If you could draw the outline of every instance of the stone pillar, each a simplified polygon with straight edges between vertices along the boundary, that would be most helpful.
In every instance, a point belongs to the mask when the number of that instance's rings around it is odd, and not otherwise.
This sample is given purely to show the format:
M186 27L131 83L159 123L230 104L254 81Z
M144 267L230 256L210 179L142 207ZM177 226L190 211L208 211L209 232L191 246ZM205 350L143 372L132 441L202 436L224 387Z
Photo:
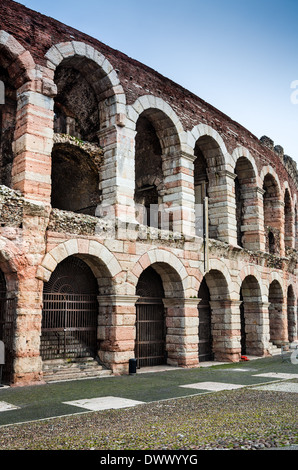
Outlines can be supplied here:
M235 362L239 361L241 354L240 340L241 336L240 313L240 301L230 300L211 300L210 305L212 313L211 318L212 326L214 359L217 361L228 361Z
M287 311L288 329L288 339L290 342L297 341L297 304L294 299L293 299L291 303L289 303L289 297L288 299Z
M219 171L215 173L211 173L209 169L208 175L209 183L208 189L209 203L209 237L215 239L225 242L232 245L237 245L236 211L234 182L236 175L226 170Z
M198 366L198 304L200 299L192 299L174 298L172 299L165 299L163 300L166 311L166 319L167 335L166 337L167 361L169 365L185 367L194 367Z
M243 233L243 244L244 248L254 251L265 251L264 219L263 206L263 196L264 192L262 189L255 187L246 187L242 195L244 199L245 205L245 215L244 224L241 228Z
M12 172L12 187L16 190L20 190L26 198L35 201L50 203L51 191L51 154L53 143L53 114L54 102L52 97L56 91L55 85L47 88L47 95L42 93L43 90L39 90L35 89L32 83L32 87L27 83L17 91L18 100L14 148L14 158Z
M12 385L17 386L21 386L35 384L42 381L42 360L40 356L40 333L42 313L42 291L43 283L33 277L29 277L19 281L18 286L19 289L17 298L16 315L15 341L14 345L15 351L15 356L13 368L13 374Z
M165 210L173 214L173 231L192 237L195 235L194 188L194 156L183 152L176 155L171 154L163 156L163 168L165 192L163 199Z
M246 338L246 344L247 354L257 356L265 356L269 354L269 342L270 338L269 331L269 315L268 310L269 304L267 303L246 299L244 302L245 328Z
M18 272L18 288L16 306L15 345L14 343L15 354L13 378L13 385L28 385L40 382L42 381L42 360L40 356L40 343L42 316L43 294L43 282L36 278L37 269L45 253L45 231L48 224L48 220L50 211L50 206L44 206L40 204L28 203L23 206L23 243L26 251L24 256L21 260Z
M113 371L113 373L128 373L129 359L136 357L134 352L136 332L135 326L136 322L136 303L139 297L135 296L119 295L113 295L109 296L98 296L99 307L98 328L99 351L98 355L102 363Z
M288 341L288 337L287 306L283 299L275 299L273 303L272 301L269 306L269 314L270 336L270 340L274 345L280 346Z
M135 131L115 125L107 128L103 128L98 134L100 145L103 149L104 156L101 177L102 203L99 209L101 215L108 217L110 213L116 219L126 222L131 222L135 221L135 211L134 198L135 182L134 159L134 147Z

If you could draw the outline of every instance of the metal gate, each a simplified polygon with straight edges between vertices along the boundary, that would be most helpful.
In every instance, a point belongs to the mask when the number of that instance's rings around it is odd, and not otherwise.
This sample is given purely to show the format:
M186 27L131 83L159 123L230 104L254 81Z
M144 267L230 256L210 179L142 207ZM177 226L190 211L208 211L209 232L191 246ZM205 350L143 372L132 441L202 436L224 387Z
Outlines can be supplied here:
M78 294L44 294L44 302L41 343L41 355L44 360L63 358L94 357L96 353L97 323L97 296Z
M213 360L212 345L211 322L211 315L209 302L203 299L200 303L198 308L199 312L199 362L209 361Z
M166 363L166 339L165 316L165 311L163 303L164 294L162 282L160 277L154 269L150 267L145 270L140 277L136 292L140 297L136 305L136 332L135 355L137 362L139 368L149 366L160 365Z
M136 348L135 353L138 363L138 367L144 367L164 364L166 360L165 351L165 327L164 308L163 303L154 298L143 298L136 305L137 318L136 343Z
M198 296L201 300L198 305L199 323L199 361L202 362L206 361L210 361L214 360L213 347L212 328L211 319L210 296L209 289L207 285L206 279L204 278L201 283L200 290L199 288Z
M13 346L15 326L16 308L16 298L7 298L6 284L4 274L0 270L0 340L3 341L5 348L5 363L3 367L2 374L2 381L6 383L10 383L12 378L13 366L14 355Z
M65 262L61 263L53 274L48 284L45 285L43 299L43 310L41 344L41 356L43 360L72 358L95 357L97 353L97 322L98 312L97 289L97 283L90 269L84 262L77 258L68 258Z
M3 367L2 376L2 381L6 383L10 383L11 381L13 369L14 352L13 349L14 329L15 323L16 303L16 299L7 299L3 292L0 292L0 340L3 341L5 348L5 363Z

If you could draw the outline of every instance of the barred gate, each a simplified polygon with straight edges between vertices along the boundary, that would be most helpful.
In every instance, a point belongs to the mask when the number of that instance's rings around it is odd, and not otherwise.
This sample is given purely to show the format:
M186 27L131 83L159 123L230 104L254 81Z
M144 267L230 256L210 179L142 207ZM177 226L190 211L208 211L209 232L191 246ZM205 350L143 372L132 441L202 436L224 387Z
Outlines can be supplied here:
M153 268L149 267L141 274L137 287L136 292L140 298L136 304L136 332L135 355L137 362L139 368L149 366L161 365L166 363L166 338L165 315L165 311L162 299L164 298L164 292L161 278Z
M97 281L88 265L77 257L69 257L58 265L51 277L49 282L45 284L43 295L43 310L41 338L41 356L43 360L62 359L71 359L89 357L96 357L97 349L98 299L97 301L98 289Z
M73 294L45 293L44 298L41 344L41 355L43 360L91 357L96 357L97 327L97 317L98 307L96 295Z
M12 378L13 367L14 353L13 346L15 326L16 304L16 299L8 299L4 292L0 292L0 340L4 342L5 348L5 364L2 371L2 381L5 383L10 383Z
M136 305L137 320L136 325L136 345L135 352L139 367L154 366L164 364L166 360L165 351L165 327L164 308L163 303L154 298L142 298Z

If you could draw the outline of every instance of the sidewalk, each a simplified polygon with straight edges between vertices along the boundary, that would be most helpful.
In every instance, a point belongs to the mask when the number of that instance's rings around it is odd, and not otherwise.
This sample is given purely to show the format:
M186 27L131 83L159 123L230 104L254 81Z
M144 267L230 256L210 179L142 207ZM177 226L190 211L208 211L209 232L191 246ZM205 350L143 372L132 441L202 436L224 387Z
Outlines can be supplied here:
M184 369L165 366L147 369L138 370L137 374L129 376L110 376L101 378L62 382L31 387L17 388L4 387L0 388L0 426L52 418L61 416L115 408L133 407L145 403L199 394L215 393L221 390L230 390L243 387L266 386L274 390L298 393L298 366L289 362L282 362L281 356L277 355L269 358L250 358L248 362L234 363L203 363L201 367L194 369Z

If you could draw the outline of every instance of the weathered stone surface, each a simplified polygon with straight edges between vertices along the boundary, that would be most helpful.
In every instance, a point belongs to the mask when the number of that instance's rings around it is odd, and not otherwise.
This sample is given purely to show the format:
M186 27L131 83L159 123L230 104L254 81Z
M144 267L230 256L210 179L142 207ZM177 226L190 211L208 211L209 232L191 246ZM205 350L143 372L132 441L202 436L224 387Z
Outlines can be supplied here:
M49 340L48 349L55 348L43 331L45 289L52 287L54 293L79 294L84 279L68 278L69 272L55 278L65 261L82 262L97 289L98 305L93 313L97 317L95 353L104 366L116 373L128 373L128 361L135 356L139 339L139 309L142 301L152 308L158 304L164 320L164 357L168 364L183 367L195 367L207 358L219 360L239 361L243 353L260 356L270 354L272 343L279 346L286 341L297 341L297 323L298 273L297 164L267 137L256 138L247 130L201 99L142 64L82 33L28 9L12 0L1 0L0 56L1 74L8 100L1 107L0 176L0 292L13 302L14 324L9 352L11 356L10 369L5 372L11 384L20 385L42 381L42 347Z

